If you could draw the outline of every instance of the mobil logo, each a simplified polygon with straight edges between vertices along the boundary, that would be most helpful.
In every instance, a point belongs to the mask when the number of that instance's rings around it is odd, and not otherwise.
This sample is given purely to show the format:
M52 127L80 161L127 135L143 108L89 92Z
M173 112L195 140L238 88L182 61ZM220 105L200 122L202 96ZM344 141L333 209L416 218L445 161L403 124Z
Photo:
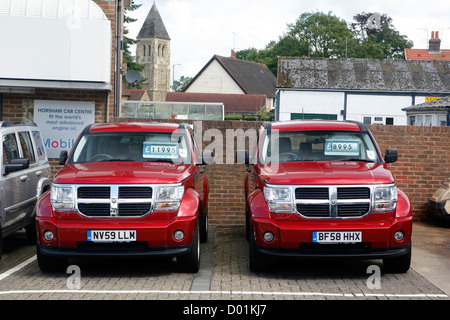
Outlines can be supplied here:
M51 149L64 148L62 149L68 148L68 149L72 148L72 147L74 143L74 139L56 139L47 138L44 142L45 148Z

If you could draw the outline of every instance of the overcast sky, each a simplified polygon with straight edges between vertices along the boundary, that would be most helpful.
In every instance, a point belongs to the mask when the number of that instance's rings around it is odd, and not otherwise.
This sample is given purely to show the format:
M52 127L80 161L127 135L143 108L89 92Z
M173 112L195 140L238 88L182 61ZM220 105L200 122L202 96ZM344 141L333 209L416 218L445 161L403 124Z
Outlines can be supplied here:
M287 23L294 23L302 13L320 11L326 13L330 11L336 16L349 22L353 22L353 15L363 12L376 12L389 15L393 20L393 24L400 34L405 35L414 42L414 48L428 48L427 38L431 37L431 31L439 31L442 41L441 48L450 48L450 0L376 0L370 1L358 0L156 0L156 4L171 39L171 66L175 65L175 80L182 75L194 77L208 61L215 55L230 56L231 49L241 50L251 48L263 49L272 40L277 40L287 29ZM127 25L130 37L135 39L153 3L153 0L134 0L134 4L143 4L138 10L128 13L131 17L139 19L135 22Z

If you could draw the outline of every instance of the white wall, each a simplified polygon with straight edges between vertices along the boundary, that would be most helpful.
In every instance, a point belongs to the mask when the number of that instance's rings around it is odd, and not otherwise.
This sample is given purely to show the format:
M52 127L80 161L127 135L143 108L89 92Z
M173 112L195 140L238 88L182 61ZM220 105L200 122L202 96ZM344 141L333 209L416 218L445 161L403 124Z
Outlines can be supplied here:
M243 94L245 93L235 82L230 76L216 60L213 60L203 72L199 76L188 88L185 92L206 93L231 94Z
M372 124L374 123L373 120L374 117L393 117L394 119L394 125L407 125L407 117L405 112L400 109L413 105L412 104L412 96L377 95L371 95L367 94L363 95L353 94L347 94L347 120L355 120L363 122L363 117L372 117Z
M406 113L400 109L412 105L412 96L408 95L397 95L361 94L347 93L347 120L355 120L363 122L364 117L371 117L374 124L374 117L382 117L384 125L386 117L394 117L394 125L407 125L407 120ZM338 119L342 120L341 112L344 108L344 103L345 96L344 92L306 91L284 90L280 90L280 100L279 121L291 120L291 113L324 114L336 114Z
M0 37L3 48L0 52L0 60L2 64L0 71L0 78L13 79L28 79L66 81L110 82L112 38L110 20L96 20L84 18L71 19L18 16L0 16Z
M325 114L334 114L338 115L338 119L342 119L340 113L344 108L344 93L340 92L328 92L306 91L286 91L282 90L280 93L280 108L279 119L280 121L291 120L291 113L300 113Z

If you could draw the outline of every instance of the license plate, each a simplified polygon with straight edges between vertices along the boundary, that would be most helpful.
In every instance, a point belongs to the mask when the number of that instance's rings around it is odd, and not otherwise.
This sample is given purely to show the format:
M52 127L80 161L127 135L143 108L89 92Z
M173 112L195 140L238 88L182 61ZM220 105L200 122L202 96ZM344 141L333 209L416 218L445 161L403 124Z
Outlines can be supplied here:
M316 231L318 232L313 232L312 241L315 243L353 243L362 242L362 231L334 231L320 232Z
M127 242L136 241L136 230L87 230L87 241L98 242Z

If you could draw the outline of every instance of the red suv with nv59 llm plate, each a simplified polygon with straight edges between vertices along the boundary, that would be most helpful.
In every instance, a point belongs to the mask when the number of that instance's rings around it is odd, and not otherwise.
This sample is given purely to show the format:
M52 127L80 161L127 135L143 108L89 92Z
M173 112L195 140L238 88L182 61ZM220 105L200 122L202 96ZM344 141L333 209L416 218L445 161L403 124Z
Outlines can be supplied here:
M195 272L199 270L200 254L200 241L207 241L207 216L208 182L193 131L188 125L152 123L140 124L100 124L87 126L75 144L69 156L63 152L60 161L64 166L55 178L50 192L43 195L38 203L36 217L38 236L37 254L39 267L45 272L59 269L66 265L69 258L109 257L176 257L178 265L182 271Z
M258 134L257 145L250 158L248 151L237 151L238 162L252 164L246 169L250 172L245 180L246 214L250 267L251 271L259 271L267 268L268 257L306 258L338 258L383 259L385 268L397 272L405 272L410 268L411 254L412 210L408 196L397 188L393 175L385 163L397 161L397 150L388 148L384 160L372 135L364 124L350 121L288 121L265 124Z

